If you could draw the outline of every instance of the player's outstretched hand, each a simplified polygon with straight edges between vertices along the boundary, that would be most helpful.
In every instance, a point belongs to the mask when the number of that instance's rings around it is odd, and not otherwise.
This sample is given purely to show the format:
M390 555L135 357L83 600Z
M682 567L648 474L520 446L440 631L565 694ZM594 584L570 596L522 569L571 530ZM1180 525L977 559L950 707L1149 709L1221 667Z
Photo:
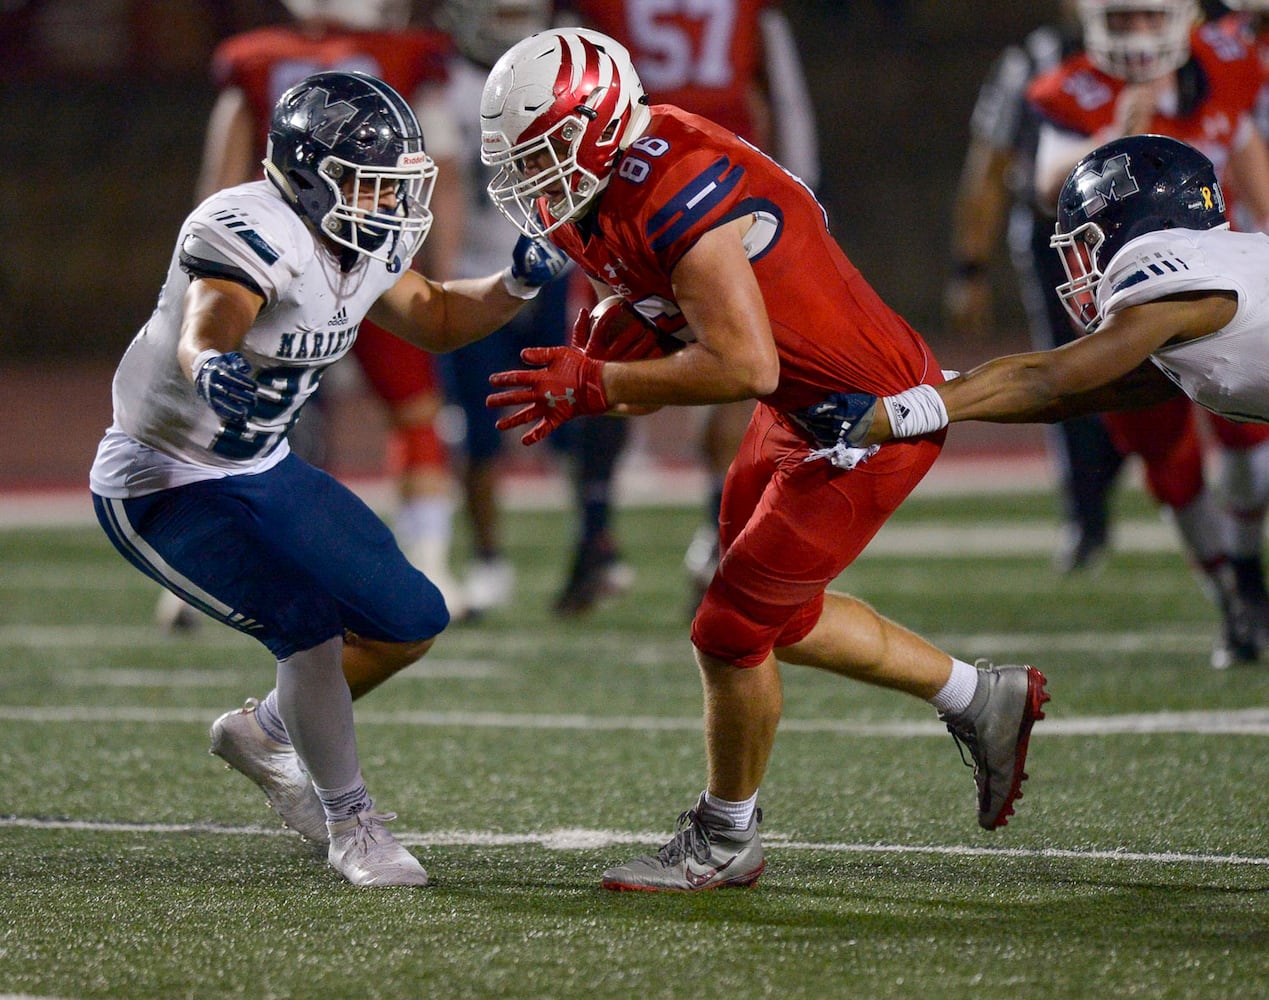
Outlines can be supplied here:
M199 368L195 380L197 394L211 406L218 416L228 422L244 422L256 403L260 386L251 376L251 365L241 353L230 352L209 357Z
M504 274L504 284L510 294L519 298L526 299L534 297L540 288L559 277L569 262L569 258L546 239L521 235L514 246L512 253L512 264Z
M490 385L505 390L487 396L488 407L520 406L519 410L496 421L497 429L505 430L537 420L535 424L521 439L523 444L530 445L540 441L560 425L576 416L603 414L610 408L602 383L603 362L589 358L579 349L567 346L527 348L520 353L524 364L543 367L497 373L490 376Z

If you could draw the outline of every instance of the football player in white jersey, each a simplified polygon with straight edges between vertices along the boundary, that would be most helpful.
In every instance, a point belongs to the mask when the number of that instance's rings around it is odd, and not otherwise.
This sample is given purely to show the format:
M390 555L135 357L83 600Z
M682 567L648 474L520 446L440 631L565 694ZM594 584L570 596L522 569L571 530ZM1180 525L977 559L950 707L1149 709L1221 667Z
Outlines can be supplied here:
M427 351L449 351L500 327L564 266L563 258L527 240L516 245L511 267L482 278L435 282L409 267L431 224L430 198L436 170L411 107L388 85L362 73L327 72L308 77L283 95L273 113L264 179L223 190L196 207L181 229L156 309L126 351L113 378L114 419L98 449L89 480L99 521L115 546L134 566L211 616L261 641L277 658L276 686L263 701L222 716L212 724L212 750L260 786L286 825L326 848L331 865L358 885L425 885L426 871L391 837L362 780L354 735L352 701L425 654L450 619L440 592L399 550L388 527L348 489L290 452L286 436L326 368L349 351L366 316Z
M837 421L839 445L855 446L930 433L954 421L1049 422L1080 414L1130 409L1163 401L1182 391L1202 407L1239 422L1269 422L1269 235L1229 231L1223 194L1210 159L1185 142L1157 135L1130 135L1099 146L1073 167L1061 191L1053 246L1060 254L1069 280L1058 287L1058 295L1085 335L1058 349L999 357L935 388L923 385L877 402L867 395L842 396L834 412L824 412L825 425ZM1243 611L1257 633L1263 628L1260 615L1250 608ZM1267 637L1257 634L1255 646L1264 647Z

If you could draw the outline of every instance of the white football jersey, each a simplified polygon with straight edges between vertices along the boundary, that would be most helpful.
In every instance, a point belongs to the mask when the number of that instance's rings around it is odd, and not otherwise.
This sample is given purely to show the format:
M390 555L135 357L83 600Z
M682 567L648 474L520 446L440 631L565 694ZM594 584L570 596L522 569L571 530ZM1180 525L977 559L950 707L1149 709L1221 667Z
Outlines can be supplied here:
M155 311L128 347L116 371L112 387L114 421L98 451L90 479L94 492L107 497L130 497L189 482L231 474L263 471L290 453L285 434L318 384L323 370L349 352L368 309L411 265L407 258L388 265L362 256L348 272L266 179L223 190L202 203L183 223ZM245 424L225 424L198 394L177 359L185 293L192 279L187 267L202 275L224 275L254 286L266 301L240 347L261 387L261 401Z
M1120 309L1183 292L1229 290L1237 294L1238 304L1233 320L1222 329L1200 339L1163 347L1152 353L1151 360L1202 407L1237 421L1269 422L1269 235L1221 230L1191 230L1173 229L1149 233L1127 243L1111 260L1097 289L1099 314L1104 317Z

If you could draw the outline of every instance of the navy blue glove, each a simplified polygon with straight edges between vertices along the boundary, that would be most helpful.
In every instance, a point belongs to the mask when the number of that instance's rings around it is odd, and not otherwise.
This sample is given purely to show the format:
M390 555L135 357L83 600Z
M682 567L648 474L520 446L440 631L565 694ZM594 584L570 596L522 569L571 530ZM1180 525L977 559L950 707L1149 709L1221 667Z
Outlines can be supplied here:
M561 274L569 262L569 258L546 239L536 239L521 234L512 252L512 264L504 273L504 285L509 293L517 298L528 299L536 295L539 288L551 282Z
M229 423L244 422L257 402L259 385L251 376L251 365L241 353L231 352L209 357L199 368L195 377L195 387L198 395L211 406L218 416Z
M872 425L878 399L874 394L860 392L856 393L834 393L822 401L804 409L790 412L790 416L811 435L821 449L832 449L838 446L857 447Z

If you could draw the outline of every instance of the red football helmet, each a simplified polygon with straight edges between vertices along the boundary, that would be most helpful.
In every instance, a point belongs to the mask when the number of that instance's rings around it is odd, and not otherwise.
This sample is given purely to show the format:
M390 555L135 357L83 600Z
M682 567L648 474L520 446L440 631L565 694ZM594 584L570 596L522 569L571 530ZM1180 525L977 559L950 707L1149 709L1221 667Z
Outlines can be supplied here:
M481 99L482 162L499 170L486 189L496 206L522 233L537 237L581 216L609 181L621 153L643 133L650 118L646 96L625 46L598 32L576 27L536 33L508 50L491 70Z

